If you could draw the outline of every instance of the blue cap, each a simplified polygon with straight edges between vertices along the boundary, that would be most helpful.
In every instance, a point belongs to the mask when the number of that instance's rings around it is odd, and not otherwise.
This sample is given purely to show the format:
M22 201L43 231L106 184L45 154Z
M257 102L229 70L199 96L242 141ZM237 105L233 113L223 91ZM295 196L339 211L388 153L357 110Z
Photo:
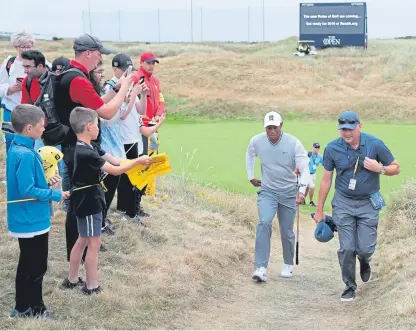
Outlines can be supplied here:
M314 233L316 239L321 242L327 242L331 240L334 236L334 234L330 226L324 221L322 221L318 223Z
M335 223L334 222L332 217L328 215L324 215L325 219L318 223L314 234L316 239L321 242L327 242L331 240L334 236L334 232L337 232L337 228ZM315 213L311 213L311 217L314 218Z
M338 129L346 129L355 130L360 122L359 116L353 111L349 110L348 110L346 111L345 111L339 116L338 121Z

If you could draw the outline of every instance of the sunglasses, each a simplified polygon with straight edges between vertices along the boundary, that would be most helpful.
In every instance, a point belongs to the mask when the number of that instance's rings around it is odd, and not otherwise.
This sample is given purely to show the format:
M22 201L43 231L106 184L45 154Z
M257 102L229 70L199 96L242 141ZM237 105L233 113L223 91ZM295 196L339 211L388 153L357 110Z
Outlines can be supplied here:
M338 118L338 123L341 124L354 124L359 123L359 121L355 119L344 119L340 118L339 120Z
M319 149L320 149L320 146L318 145L316 146L313 147Z

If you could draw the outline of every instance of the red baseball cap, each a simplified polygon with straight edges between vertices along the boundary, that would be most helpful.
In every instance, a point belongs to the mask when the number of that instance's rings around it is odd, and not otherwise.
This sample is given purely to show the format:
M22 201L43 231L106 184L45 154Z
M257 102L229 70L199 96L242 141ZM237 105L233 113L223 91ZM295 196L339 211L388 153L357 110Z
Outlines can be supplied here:
M140 58L140 62L151 62L155 61L155 62L159 63L159 62L156 57L152 52L146 52L142 54Z

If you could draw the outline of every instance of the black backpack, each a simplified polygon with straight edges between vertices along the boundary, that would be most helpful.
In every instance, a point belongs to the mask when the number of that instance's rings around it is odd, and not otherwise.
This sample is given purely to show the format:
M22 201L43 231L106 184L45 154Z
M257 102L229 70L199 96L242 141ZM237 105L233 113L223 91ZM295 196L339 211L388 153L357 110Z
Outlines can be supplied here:
M13 56L9 58L6 64L6 70L9 77L10 75L10 69L16 58L16 56Z
M58 75L48 70L39 78L39 82L41 90L39 97L34 103L34 105L42 109L45 115L45 130L42 136L44 144L48 146L55 146L61 144L65 138L69 130L69 127L61 123L56 107L55 98L56 90L59 86L61 77L68 72L73 72L75 71L80 73L87 78L87 77L80 69L74 68L69 68Z

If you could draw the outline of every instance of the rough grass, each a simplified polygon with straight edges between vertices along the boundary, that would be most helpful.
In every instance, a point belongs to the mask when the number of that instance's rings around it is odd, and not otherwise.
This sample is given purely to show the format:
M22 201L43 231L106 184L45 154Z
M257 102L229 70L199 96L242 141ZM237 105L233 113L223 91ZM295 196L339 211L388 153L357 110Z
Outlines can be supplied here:
M313 239L314 224L308 215L301 215L301 264L296 269L296 277L290 281L282 281L277 277L281 261L280 237L277 221L273 226L271 277L266 286L255 286L249 279L253 261L254 237L257 220L256 200L254 196L242 196L213 188L201 187L192 183L185 177L168 177L158 182L158 191L168 198L146 199L145 207L151 211L152 217L144 228L112 216L117 231L116 236L102 237L108 252L100 253L100 276L105 291L99 296L84 297L79 289L62 291L58 286L66 275L68 266L65 257L64 214L59 210L53 221L49 250L49 266L44 285L44 301L54 312L54 320L48 322L33 320L11 320L6 317L14 302L14 280L18 251L17 241L8 236L4 221L0 227L0 253L2 265L0 275L4 281L0 284L0 309L1 313L0 328L7 329L232 329L238 328L255 329L329 329L410 329L415 325L415 294L413 285L416 277L414 203L415 183L408 184L392 203L382 225L377 253L374 259L374 280L368 285L359 284L357 303L350 305L341 305L338 298L342 288L336 255L337 239L323 245ZM252 309L256 302L265 302L265 309ZM5 195L2 188L0 198L4 201ZM0 211L4 220L5 212L3 207Z
M122 220L117 215L111 217L117 228L116 236L103 236L103 241L108 251L100 254L99 270L104 292L99 296L85 297L79 289L62 291L59 286L68 273L65 245L65 213L55 203L56 214L52 221L53 226L50 235L48 269L44 283L44 301L54 314L54 321L22 320L8 319L7 316L14 304L14 281L19 251L17 241L8 235L6 221L6 208L0 204L0 214L3 221L0 225L0 257L1 261L0 276L4 281L0 283L0 329L167 329L184 328L187 324L187 312L201 309L208 299L224 300L233 283L224 280L231 278L241 265L251 264L255 210L250 199L220 191L199 187L190 183L186 178L160 179L158 192L168 195L167 200L160 197L146 199L144 207L151 211L152 217L145 228ZM0 190L0 202L6 199L4 185ZM5 164L4 149L1 148L0 164ZM4 167L0 174L0 181L5 180Z
M413 329L416 324L416 294L414 285L416 280L416 257L415 253L416 225L415 219L416 207L414 200L416 193L416 181L409 181L395 196L379 226L379 242L373 260L373 275L371 283L363 284L360 280L357 266L357 300L352 304L341 304L338 299L343 287L340 275L336 251L338 247L337 234L331 242L324 244L318 243L312 238L313 226L308 218L301 218L300 249L300 265L295 267L295 277L287 282L278 278L279 266L275 264L281 257L273 253L269 273L270 278L268 284L260 286L252 285L247 282L247 274L233 280L238 286L232 290L233 295L218 304L214 301L203 310L193 313L194 318L192 326L199 328L230 329L339 329ZM261 309L254 308L260 302L266 303ZM277 241L273 241L274 249L281 244Z
M84 297L79 289L63 291L58 286L67 273L68 264L65 260L64 212L59 211L54 219L50 240L49 266L44 285L45 302L54 312L54 321L48 323L30 320L12 320L5 318L0 319L0 329L64 329L104 329L181 328L186 325L185 315L188 310L195 310L204 305L206 298L223 298L232 284L226 281L240 265L251 263L252 239L253 234L246 225L254 221L253 212L242 213L248 211L247 205L240 211L243 201L237 196L227 196L227 205L222 202L223 196L203 191L195 187L187 188L179 180L164 181L164 192L170 196L165 201L160 198L149 201L146 206L153 214L146 228L112 217L118 229L115 237L102 237L108 252L100 253L100 273L104 290L102 296ZM14 304L14 277L18 254L17 241L9 237L4 221L1 226L1 238L0 251L2 262L1 277L4 281L0 286L0 305L1 315L5 317ZM0 198L4 199L4 190Z
M400 302L397 312L401 316L405 317L411 315L415 316L416 310L416 289L414 285L416 281L416 203L415 199L416 193L416 180L410 180L405 183L400 191L396 193L390 204L388 211L385 216L380 234L380 248L379 253L380 257L379 262L380 271L383 276L383 280L382 284L386 286L385 291L390 297L399 296Z

